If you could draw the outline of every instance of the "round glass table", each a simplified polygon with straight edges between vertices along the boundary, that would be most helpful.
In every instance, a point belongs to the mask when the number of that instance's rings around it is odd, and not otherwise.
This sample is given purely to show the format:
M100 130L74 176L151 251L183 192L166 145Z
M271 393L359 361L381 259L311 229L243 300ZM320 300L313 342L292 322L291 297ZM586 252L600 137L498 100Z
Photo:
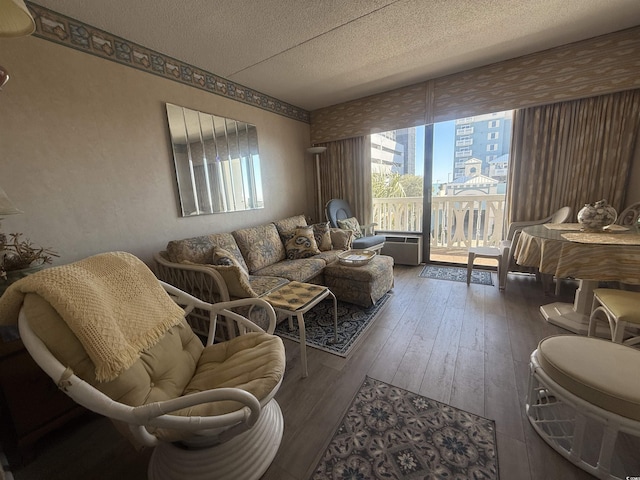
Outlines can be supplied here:
M600 281L615 281L635 285L640 285L640 235L636 229L614 225L602 232L592 233L580 231L580 224L545 224L526 227L522 230L514 251L515 262L520 265L538 268L541 273L553 275L557 278L578 278L580 282L573 304L557 302L541 306L540 310L546 321L576 333L587 334L594 290Z

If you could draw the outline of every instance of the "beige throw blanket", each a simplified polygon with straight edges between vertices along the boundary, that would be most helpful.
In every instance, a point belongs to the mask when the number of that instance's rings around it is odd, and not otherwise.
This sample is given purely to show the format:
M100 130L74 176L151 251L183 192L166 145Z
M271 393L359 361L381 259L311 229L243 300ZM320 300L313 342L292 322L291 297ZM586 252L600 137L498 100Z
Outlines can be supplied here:
M0 324L15 324L25 295L29 293L38 294L54 308L75 334L96 366L96 377L98 381L112 380L129 367L140 357L140 353L155 344L171 327L180 323L184 317L184 312L167 294L149 268L135 256L122 252L113 252L93 256L71 264L46 269L17 281L9 287L0 299Z

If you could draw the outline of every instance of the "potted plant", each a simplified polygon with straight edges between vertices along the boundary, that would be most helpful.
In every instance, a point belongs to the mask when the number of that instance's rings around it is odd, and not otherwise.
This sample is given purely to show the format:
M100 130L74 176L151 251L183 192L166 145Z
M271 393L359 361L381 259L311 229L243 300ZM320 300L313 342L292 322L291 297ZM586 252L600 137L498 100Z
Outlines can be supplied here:
M59 256L56 252L47 247L40 247L35 245L28 239L22 240L22 233L11 233L7 235L0 233L0 288L5 287L17 280L43 267L43 265L52 263L52 259Z

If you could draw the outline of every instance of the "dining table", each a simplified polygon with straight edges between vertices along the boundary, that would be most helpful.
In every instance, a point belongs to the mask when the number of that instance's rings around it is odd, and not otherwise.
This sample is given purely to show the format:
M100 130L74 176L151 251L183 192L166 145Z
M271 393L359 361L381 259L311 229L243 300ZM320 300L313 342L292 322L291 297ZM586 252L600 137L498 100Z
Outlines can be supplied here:
M541 313L548 322L578 334L587 334L593 299L593 290L599 286L600 282L618 282L631 285L640 285L640 234L637 228L612 225L598 232L583 231L581 224L568 223L554 224L549 223L522 228L514 252L514 259L518 265L537 268L540 273L552 275L558 280L565 278L573 278L580 281L573 303L555 302L540 306Z

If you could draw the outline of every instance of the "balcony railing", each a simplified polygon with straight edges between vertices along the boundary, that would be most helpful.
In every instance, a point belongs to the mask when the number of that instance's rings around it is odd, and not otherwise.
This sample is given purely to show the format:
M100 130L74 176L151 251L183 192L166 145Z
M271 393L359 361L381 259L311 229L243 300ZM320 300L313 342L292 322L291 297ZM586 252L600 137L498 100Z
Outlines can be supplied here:
M465 248L472 246L496 246L502 237L505 197L502 193L491 195L445 196L432 196L430 243L432 247ZM423 202L422 197L407 197L403 198L373 198L373 221L378 224L375 230L384 231L413 232L422 232Z

